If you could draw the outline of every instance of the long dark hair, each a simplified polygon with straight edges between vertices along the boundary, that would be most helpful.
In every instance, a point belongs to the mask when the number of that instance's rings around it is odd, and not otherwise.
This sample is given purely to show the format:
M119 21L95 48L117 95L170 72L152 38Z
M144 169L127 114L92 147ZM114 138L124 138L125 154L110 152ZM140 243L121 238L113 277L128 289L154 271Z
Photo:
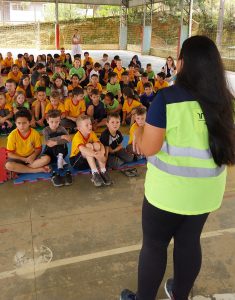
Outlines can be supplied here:
M218 50L214 42L207 37L203 36L193 36L184 42L178 59L182 60L182 65L181 69L177 75L176 84L182 86L191 91L192 95L195 96L200 105L204 115L209 135L209 146L216 165L220 166L224 164L229 165L235 164L235 137L234 114L234 98L228 88L222 61Z
M22 88L23 89L24 89L23 80L27 78L29 79L29 84L26 89L25 92L26 99L27 98L33 98L33 96L31 88L32 87L30 81L30 76L28 74L24 74L21 78L19 82L19 85L18 86Z

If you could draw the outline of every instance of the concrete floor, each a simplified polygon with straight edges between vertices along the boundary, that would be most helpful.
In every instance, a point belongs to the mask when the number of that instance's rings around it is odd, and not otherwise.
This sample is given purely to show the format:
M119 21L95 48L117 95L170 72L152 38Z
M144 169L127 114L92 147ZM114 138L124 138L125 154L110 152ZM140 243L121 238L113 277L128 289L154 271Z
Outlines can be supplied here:
M88 175L81 175L74 178L74 184L70 187L65 187L56 189L48 182L40 182L15 186L10 182L1 185L0 218L0 299L5 300L117 300L120 290L125 287L135 290L136 286L136 275L138 256L141 239L141 206L144 190L143 190L145 167L139 168L140 177L135 178L128 178L116 170L111 173L115 183L112 187L100 188L95 188L91 183ZM235 168L229 170L226 193L222 208L211 215L204 231L202 242L204 255L202 270L193 290L193 295L229 294L217 299L235 299L235 220L234 216L235 204ZM53 257L50 263L38 264L38 250L42 246L48 247L52 251ZM170 246L168 265L165 277L172 276L172 246ZM25 256L21 267L15 263L16 253L18 258ZM159 299L166 298L162 286L159 292ZM30 262L34 259L35 266L31 269ZM49 250L45 257L50 259Z

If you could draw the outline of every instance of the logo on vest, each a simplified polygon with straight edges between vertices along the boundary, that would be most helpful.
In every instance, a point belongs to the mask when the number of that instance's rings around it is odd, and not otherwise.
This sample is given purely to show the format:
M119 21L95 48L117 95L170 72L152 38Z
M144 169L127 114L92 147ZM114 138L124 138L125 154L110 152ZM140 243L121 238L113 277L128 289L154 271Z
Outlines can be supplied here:
M198 121L204 121L205 123L204 113L203 112L199 112L197 113L198 117Z
M194 126L197 132L202 132L206 130L206 124L204 115L201 109L199 108L197 108L193 110L193 116L194 122Z

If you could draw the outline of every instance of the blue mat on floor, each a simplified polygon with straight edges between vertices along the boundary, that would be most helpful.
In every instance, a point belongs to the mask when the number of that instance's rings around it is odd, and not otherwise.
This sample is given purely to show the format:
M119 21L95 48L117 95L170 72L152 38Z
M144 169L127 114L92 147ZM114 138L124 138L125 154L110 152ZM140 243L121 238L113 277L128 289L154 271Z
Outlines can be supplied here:
M44 181L50 180L52 174L48 173L29 173L27 174L19 174L17 178L15 179L14 180L14 184L22 184L26 182L32 182L30 183L36 182L41 180ZM130 167L141 166L145 165L146 163L146 159L143 159L129 163L124 164L120 169L120 170L125 169ZM79 174L90 174L90 169L85 170L81 171L75 169L69 166L68 168L71 172L73 176L75 176ZM128 143L129 136L125 135L124 136L123 143L123 147L126 147ZM56 165L52 165L52 169L57 172L57 168ZM69 153L70 153L71 149L71 143L69 143L68 146ZM64 159L68 162L69 165L69 155ZM62 176L67 171L62 171Z

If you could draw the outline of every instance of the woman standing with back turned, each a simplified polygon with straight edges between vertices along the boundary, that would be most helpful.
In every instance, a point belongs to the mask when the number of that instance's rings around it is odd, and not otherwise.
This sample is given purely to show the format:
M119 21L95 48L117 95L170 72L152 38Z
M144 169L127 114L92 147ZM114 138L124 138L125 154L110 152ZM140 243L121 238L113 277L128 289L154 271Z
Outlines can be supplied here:
M235 165L235 138L233 98L226 84L225 74L219 52L213 41L203 36L195 36L186 40L183 44L178 61L177 68L178 73L175 85L159 91L148 112L146 123L143 129L136 132L136 149L148 157L148 167L145 184L145 196L143 204L142 220L143 232L143 245L140 253L138 275L138 287L137 294L125 289L121 294L121 300L155 300L157 293L165 272L167 261L167 249L171 239L174 238L174 273L172 279L168 279L165 285L165 290L170 300L187 300L190 292L201 268L201 256L200 235L210 212L220 208L226 184L226 165Z

